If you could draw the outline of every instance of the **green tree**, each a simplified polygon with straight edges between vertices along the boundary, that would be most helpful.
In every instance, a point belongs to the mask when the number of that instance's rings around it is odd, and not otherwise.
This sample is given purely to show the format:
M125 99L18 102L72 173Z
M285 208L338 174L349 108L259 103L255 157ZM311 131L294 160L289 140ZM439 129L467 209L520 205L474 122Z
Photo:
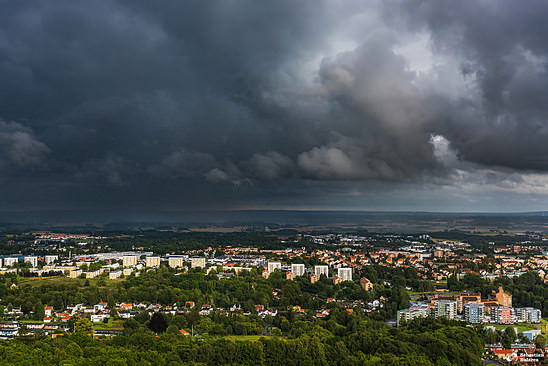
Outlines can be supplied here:
M179 329L176 324L172 324L168 326L166 330L166 333L171 334L180 334Z
M148 328L157 334L165 332L167 328L167 323L162 313L157 312L152 315L152 316L148 324Z
M513 327L509 326L510 327L505 328L503 333L501 341L503 346L506 348L510 348L512 343L517 339L517 336Z
M30 331L26 325L22 325L19 329L18 331L18 335L21 336L25 336L29 334L30 332Z
M42 321L45 316L45 313L44 306L41 301L39 301L35 304L34 308L33 319L36 320Z
M86 334L91 334L93 331L93 326L92 322L88 319L87 318L83 318L76 321L75 326L75 330L77 333Z
M536 347L540 349L544 349L546 345L546 337L542 335L538 335L535 339L535 343Z

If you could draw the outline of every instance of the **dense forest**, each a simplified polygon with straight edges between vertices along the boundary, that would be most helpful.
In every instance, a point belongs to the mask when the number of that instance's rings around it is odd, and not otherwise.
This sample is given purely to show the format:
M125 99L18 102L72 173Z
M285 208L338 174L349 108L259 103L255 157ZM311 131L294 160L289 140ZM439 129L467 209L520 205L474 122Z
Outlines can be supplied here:
M123 321L124 334L113 338L90 338L91 325L87 319L71 321L75 334L60 333L54 340L39 332L0 343L0 364L37 365L304 365L478 365L483 349L484 340L477 331L457 322L429 319L416 320L397 328L389 326L384 320L393 318L396 311L409 305L409 299L405 287L430 286L419 279L414 268L393 269L380 266L368 266L361 275L368 275L375 284L375 290L366 292L358 284L358 280L335 285L324 276L313 285L304 277L289 282L277 270L266 280L256 269L229 279L219 279L213 270L210 274L192 270L184 275L167 268L146 272L138 277L131 276L122 281L80 280L55 284L40 283L31 285L23 282L19 288L9 288L20 279L14 275L7 275L0 280L0 296L3 306L21 306L29 320L42 304L53 305L57 311L69 304L82 303L90 305L102 300L112 304L121 301L184 305L186 301L196 301L196 307L184 313L173 315L142 311L134 317ZM384 307L368 314L358 307L349 312L353 301L367 301L385 297ZM214 312L207 316L199 316L198 311L200 304L209 304L226 309L232 304L240 304L243 312ZM314 312L299 313L293 310L295 304L307 309L328 308L331 314L325 319L316 318ZM256 303L278 309L278 316L259 317L254 310ZM181 335L180 329L192 330L193 337ZM343 302L328 302L327 298L345 299ZM274 297L273 288L281 295Z
M201 340L178 334L176 330L166 332L159 336L146 329L131 332L112 338L92 338L83 333L60 336L54 339L38 334L20 337L10 342L0 342L0 365L120 365L313 365L437 365L479 365L482 350L482 340L474 330L453 322L428 319L411 322L401 328L393 328L382 322L371 320L359 315L342 313L329 321L306 322L300 326L303 330L298 337L263 337L255 341L244 341L215 338Z

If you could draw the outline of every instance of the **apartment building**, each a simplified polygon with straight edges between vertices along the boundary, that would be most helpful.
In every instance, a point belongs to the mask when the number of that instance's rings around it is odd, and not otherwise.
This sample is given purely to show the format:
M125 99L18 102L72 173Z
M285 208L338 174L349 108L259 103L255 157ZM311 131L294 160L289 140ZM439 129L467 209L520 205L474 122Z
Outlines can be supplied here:
M123 266L126 267L131 267L137 265L138 257L139 256L133 255L124 255L123 258Z
M338 275L340 278L342 282L347 281L352 281L352 268L344 267L340 267L342 268L338 268Z
M206 266L206 259L202 257L193 257L195 258L191 258L191 268L205 268Z
M328 277L328 273L329 267L326 265L316 265L314 268L314 272L318 279L319 279L321 275L326 275L324 276Z
M291 266L291 270L295 276L303 276L305 273L305 265L303 264L292 264Z
M271 273L276 270L276 269L281 270L281 263L279 262L268 262L268 271Z
M485 315L485 308L484 304L471 302L464 305L464 317L467 322L474 324L480 324L483 322Z
M159 267L160 265L160 257L158 256L147 256L145 261L146 267Z

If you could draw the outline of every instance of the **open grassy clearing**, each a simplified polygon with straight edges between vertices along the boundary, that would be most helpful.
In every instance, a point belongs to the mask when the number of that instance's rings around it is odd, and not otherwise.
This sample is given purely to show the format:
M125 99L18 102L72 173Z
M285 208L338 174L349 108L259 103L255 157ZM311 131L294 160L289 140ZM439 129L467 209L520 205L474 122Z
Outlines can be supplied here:
M538 329L537 325L529 324L525 324L513 325L515 324L508 325L500 324L502 325L496 324L498 325L492 325L498 330L506 329L509 325L510 326L517 329L519 333L530 330L537 329Z
M35 286L39 286L47 284L60 285L75 284L79 286L85 286L87 280L90 286L107 287L115 287L117 283L124 281L125 279L110 280L102 278L86 279L73 279L63 276L53 276L51 277L20 277L18 283L19 281L19 286L28 285ZM99 286L99 282L101 282L101 286Z
M224 339L236 341L248 341L255 342L259 340L265 336L259 335L233 335L231 336L227 336L223 337Z
M93 323L93 328L96 329L123 329L123 320L119 319L114 320L111 318L109 318L107 323L100 322L98 323Z

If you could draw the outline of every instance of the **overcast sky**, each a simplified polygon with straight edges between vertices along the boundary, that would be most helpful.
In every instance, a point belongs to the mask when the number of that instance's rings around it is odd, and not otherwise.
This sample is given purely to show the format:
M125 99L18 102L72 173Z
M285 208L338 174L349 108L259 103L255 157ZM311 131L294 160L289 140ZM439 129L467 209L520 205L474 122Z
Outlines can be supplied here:
M137 211L195 209L338 209L432 211L528 211L548 209L548 2L541 0L422 1L304 0L249 1L71 0L0 1L0 210L47 210L80 209Z

